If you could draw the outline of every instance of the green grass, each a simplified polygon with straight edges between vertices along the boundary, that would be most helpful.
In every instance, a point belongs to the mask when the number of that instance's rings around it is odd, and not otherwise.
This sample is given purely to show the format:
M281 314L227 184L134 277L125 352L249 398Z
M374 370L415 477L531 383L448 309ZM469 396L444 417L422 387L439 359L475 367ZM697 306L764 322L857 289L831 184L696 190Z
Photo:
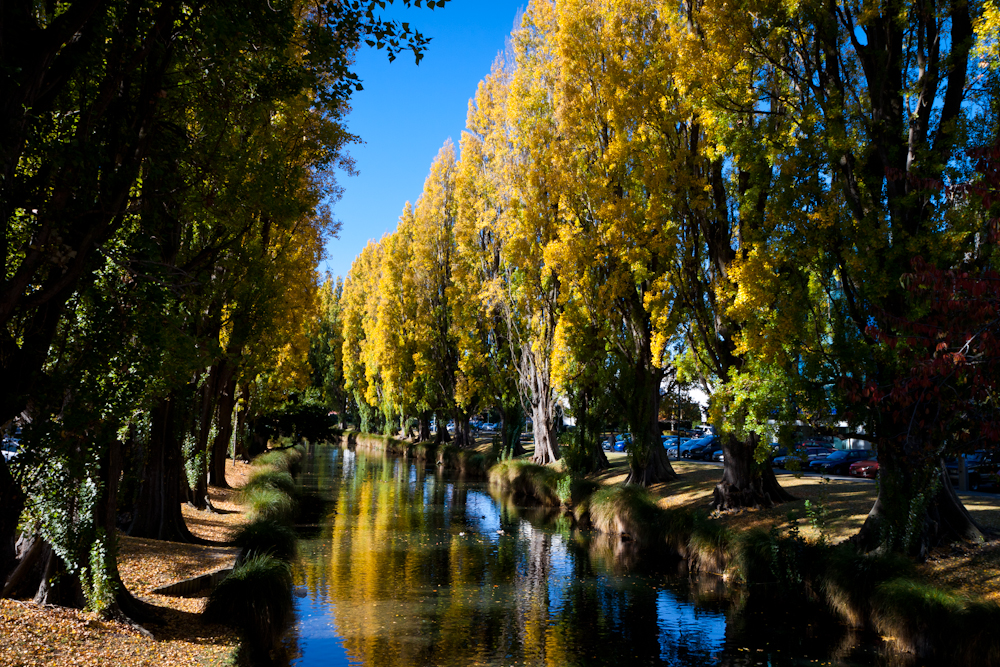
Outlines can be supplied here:
M250 472L247 483L240 490L240 500L242 501L244 493L249 493L258 488L272 488L281 491L290 496L294 496L296 492L294 479L289 472L263 466L254 466Z
M294 447L279 449L271 449L261 454L254 458L253 465L260 467L269 467L279 471L287 472L294 474L297 470L301 460L304 455L304 449L300 444Z
M283 491L269 486L259 486L241 494L241 498L249 507L248 517L251 521L264 520L271 520L283 523L290 523L295 516L296 506L294 499Z
M662 513L651 494L646 488L635 485L627 485L602 489L593 494L590 500L590 513L592 525L601 532L612 535L618 535L635 542L641 546L650 546L663 543L665 537Z
M288 563L267 554L255 554L237 566L229 576L221 582L210 595L203 613L204 617L211 622L227 624L240 630L243 642L243 648L251 662L265 661L269 651L277 646L292 616L293 604L291 593L292 581L291 567Z
M504 494L508 494L516 498L534 501L544 505L559 506L562 502L557 493L557 486L562 474L550 468L532 463L525 459L513 459L497 463L488 472L489 483Z
M271 519L258 519L237 528L234 532L232 538L233 543L243 549L243 556L244 560L255 555L267 554L285 562L289 562L295 557L296 551L297 536L295 531L287 525Z

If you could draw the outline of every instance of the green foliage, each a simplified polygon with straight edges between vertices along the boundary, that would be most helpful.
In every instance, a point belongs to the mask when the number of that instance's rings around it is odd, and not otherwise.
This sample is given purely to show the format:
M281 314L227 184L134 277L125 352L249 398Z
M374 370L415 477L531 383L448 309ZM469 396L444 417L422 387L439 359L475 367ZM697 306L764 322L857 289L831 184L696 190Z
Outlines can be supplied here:
M207 469L207 453L203 450L196 449L196 437L194 433L186 433L184 439L182 446L182 452L184 459L184 467L188 486L193 489L197 487L200 480L204 479Z
M96 531L96 537L91 547L88 566L80 571L80 578L87 604L87 609L103 614L108 613L116 601L117 589L117 583L110 574L113 566L116 546L114 537L106 534L104 530L100 529Z
M808 499L804 501L805 512L811 525L819 532L819 544L825 544L828 537L829 519L829 512L827 504L829 492L830 478L824 477L821 483L819 496L815 502Z
M592 472L592 454L593 448L598 447L597 438L583 431L567 431L559 435L560 449L566 470L574 474L587 474Z

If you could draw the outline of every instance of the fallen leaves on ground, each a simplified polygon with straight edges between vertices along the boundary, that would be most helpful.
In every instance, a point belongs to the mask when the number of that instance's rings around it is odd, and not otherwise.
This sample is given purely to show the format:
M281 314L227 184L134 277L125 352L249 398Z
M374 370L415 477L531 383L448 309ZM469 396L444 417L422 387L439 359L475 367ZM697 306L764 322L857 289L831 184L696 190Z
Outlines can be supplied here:
M231 628L202 622L200 613L205 603L207 590L198 597L174 597L152 593L157 587L233 565L238 549L222 545L197 545L136 538L119 535L119 569L123 582L135 597L152 606L157 618L142 624L155 638L149 639L127 623L103 619L89 612L16 600L0 600L0 667L59 667L75 665L119 667L162 667L228 664L237 644L237 635ZM219 543L228 541L230 530L244 521L243 509L236 501L236 489L245 483L251 466L227 460L227 480L233 489L210 487L208 496L218 512L200 511L185 505L182 510L189 528L197 537Z

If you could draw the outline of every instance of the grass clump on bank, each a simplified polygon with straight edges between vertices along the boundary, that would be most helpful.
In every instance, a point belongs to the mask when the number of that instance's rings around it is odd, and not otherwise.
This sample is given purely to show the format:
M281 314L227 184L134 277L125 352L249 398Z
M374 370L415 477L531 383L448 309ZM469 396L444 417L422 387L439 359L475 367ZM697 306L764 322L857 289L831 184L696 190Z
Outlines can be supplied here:
M650 546L663 541L665 535L664 512L658 507L652 495L646 488L635 485L606 488L596 492L590 499L589 508L591 522L594 528L603 533L618 536L625 540L634 541L641 546Z
M249 492L258 488L274 488L290 496L295 495L295 482L290 472L265 466L254 466L246 484L240 489L241 495Z
M299 465L304 455L303 448L299 445L295 445L297 446L278 449L271 449L255 457L252 465L264 468L268 467L281 472L286 472L294 475L298 470Z
M240 493L240 498L249 508L248 514L250 521L269 520L280 522L290 522L295 515L296 507L294 498L280 489L268 486L261 486L249 489L246 493Z
M299 446L268 451L255 458L247 484L238 491L238 499L248 507L249 522L235 530L230 539L242 549L235 568L213 591L203 612L207 620L224 623L238 629L243 640L238 660L242 665L272 664L272 653L279 649L281 638L287 628L292 611L292 580L290 562L294 557L298 535L291 525L300 510L296 498L300 496L293 477L304 454Z
M237 566L230 575L220 582L210 596L203 613L207 620L231 626L239 630L242 641L240 660L252 664L266 664L270 662L270 653L279 646L281 637L289 624L293 612L291 567L288 563L268 554L253 554Z
M501 493L519 499L531 500L543 505L558 506L563 503L557 492L559 481L564 475L548 467L535 464L525 459L511 459L498 463L489 469L488 474L489 483Z
M232 540L235 545L241 547L241 561L256 555L270 555L285 562L289 562L295 557L296 551L297 534L294 529L287 525L272 519L260 519L243 525L236 529L233 534Z

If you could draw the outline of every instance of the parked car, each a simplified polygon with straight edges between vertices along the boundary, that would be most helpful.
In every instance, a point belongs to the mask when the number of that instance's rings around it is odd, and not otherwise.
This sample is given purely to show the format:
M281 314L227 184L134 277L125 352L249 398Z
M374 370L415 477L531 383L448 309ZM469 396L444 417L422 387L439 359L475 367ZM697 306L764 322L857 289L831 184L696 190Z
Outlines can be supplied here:
M721 449L713 452L710 460L718 462L724 462L724 453Z
M693 459L710 460L712 455L719 447L720 437L713 435L699 440L697 445L691 447L685 452L682 447L682 456Z
M962 455L965 460L968 473L968 490L977 490L981 487L989 485L995 485L997 481L998 464L1000 464L1000 458L993 451L979 450L970 454ZM946 466L951 484L958 486L958 458L953 457L946 459Z
M693 458L693 452L701 451L709 440L711 436L703 436L705 437L695 438L682 445L681 454L683 458Z
M691 450L700 447L710 436L699 436L682 443L681 448L681 456L685 458L690 458L690 454Z
M678 445L678 436L674 435L661 435L661 441L665 449L671 452L676 452ZM683 449L684 445L692 439L688 437L681 436L679 439L681 448Z
M825 457L814 460L809 463L809 471L834 475L846 475L850 464L859 461L872 457L872 453L867 450L837 450Z
M877 477L879 468L877 460L873 458L863 460L851 463L848 469L848 474L852 476L872 479Z
M13 437L4 436L2 442L2 451L4 459L9 462L18 455L20 448L19 440Z
M776 443L772 443L771 448L771 452L769 457L773 465L773 462L776 458L786 456L790 453L787 447L779 445Z
M632 436L628 433L620 434L616 437L613 449L617 452L624 452L632 442Z
M811 462L829 455L834 451L832 448L813 446L809 446L792 452L784 456L775 457L772 462L772 465L779 468L793 470L806 470Z

